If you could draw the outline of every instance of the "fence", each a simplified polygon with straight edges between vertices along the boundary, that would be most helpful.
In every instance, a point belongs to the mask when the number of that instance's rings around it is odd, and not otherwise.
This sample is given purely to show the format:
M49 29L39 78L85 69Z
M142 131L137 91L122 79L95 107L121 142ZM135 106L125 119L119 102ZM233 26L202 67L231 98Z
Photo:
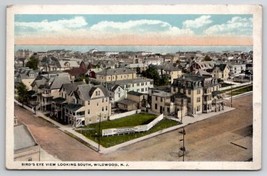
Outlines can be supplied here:
M135 114L137 114L141 112L141 110L139 109L137 110L133 110L128 112L117 114L110 116L110 118L108 119L113 120L121 118Z
M17 104L30 111L33 113L35 112L33 109L19 102L15 99L14 98L14 102Z
M150 129L163 119L163 114L160 115L148 124L145 125L141 125L133 127L116 128L104 129L102 131L102 136L108 136L118 134L133 133L138 132L142 132L150 130Z

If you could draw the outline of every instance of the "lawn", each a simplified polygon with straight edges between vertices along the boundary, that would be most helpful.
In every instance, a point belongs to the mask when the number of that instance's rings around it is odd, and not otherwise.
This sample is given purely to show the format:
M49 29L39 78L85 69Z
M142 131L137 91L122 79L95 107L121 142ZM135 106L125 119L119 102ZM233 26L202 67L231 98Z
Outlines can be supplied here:
M144 136L149 134L169 127L174 126L178 124L178 122L166 119L164 119L161 121L147 132L134 133L128 134L118 135L112 136L100 137L100 144L105 147L110 147L130 140ZM147 124L157 117L156 116L151 114L137 114L111 121L109 121L101 122L100 127L101 131L103 129L113 128L126 127L141 125ZM80 130L78 129L75 131L79 132L88 138L96 142L98 142L99 138L98 137L99 128L99 124L92 124L87 126ZM84 130L87 129L89 130Z
M246 86L248 87L243 87L239 89L236 89L232 91L232 96L241 94L247 92L248 92L253 90L253 86ZM231 92L228 92L228 95L231 95Z
M221 83L221 87L227 87L232 85L234 84L225 83Z
M249 85L242 85L244 86L236 87L231 89L231 87L228 88L230 89L223 90L220 92L230 94L231 90L232 90L233 93L234 91L248 87ZM250 85L250 86L251 86L252 85Z

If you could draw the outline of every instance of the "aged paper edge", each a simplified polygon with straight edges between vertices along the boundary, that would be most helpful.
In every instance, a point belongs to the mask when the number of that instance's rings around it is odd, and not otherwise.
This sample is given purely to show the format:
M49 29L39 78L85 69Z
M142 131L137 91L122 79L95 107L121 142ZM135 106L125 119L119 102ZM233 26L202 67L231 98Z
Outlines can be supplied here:
M11 5L7 7L7 22L6 69L6 169L33 169L86 170L257 170L261 169L261 153L262 147L261 143L262 113L262 5L102 5L89 5L91 6L83 5ZM42 166L22 166L22 162L14 162L13 142L14 140L13 121L14 115L14 62L14 14L66 14L68 13L75 14L148 14L146 13L155 14L253 14L253 59L254 70L253 93L253 162L174 162L145 162L141 161L133 162L120 162L116 161L112 162L96 162L92 161L86 162L34 162L37 163L56 163L58 167ZM97 166L92 168L80 166L59 166L63 163L105 163L116 164L125 163L129 164L129 167L113 167Z

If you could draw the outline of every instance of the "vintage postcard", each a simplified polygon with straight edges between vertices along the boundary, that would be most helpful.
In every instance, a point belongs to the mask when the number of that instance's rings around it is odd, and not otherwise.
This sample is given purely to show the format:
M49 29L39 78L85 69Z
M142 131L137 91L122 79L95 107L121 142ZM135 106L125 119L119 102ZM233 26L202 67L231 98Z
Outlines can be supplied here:
M261 170L262 44L262 7L257 5L85 5L11 5L7 7L6 107L6 168L13 169L116 170Z

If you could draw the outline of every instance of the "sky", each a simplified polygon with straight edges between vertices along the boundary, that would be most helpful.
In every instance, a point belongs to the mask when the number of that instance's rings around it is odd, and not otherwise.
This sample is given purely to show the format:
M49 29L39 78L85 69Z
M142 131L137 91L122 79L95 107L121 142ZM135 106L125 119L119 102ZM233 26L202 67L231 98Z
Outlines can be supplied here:
M253 22L252 15L243 15L236 14L216 15L204 14L198 15L164 14L156 15L150 14L136 15L116 14L107 15L101 14L61 15L20 14L15 16L15 44L20 45L112 45L134 45L138 46L147 45L153 46L160 45L207 46L229 46L252 45L252 41Z

